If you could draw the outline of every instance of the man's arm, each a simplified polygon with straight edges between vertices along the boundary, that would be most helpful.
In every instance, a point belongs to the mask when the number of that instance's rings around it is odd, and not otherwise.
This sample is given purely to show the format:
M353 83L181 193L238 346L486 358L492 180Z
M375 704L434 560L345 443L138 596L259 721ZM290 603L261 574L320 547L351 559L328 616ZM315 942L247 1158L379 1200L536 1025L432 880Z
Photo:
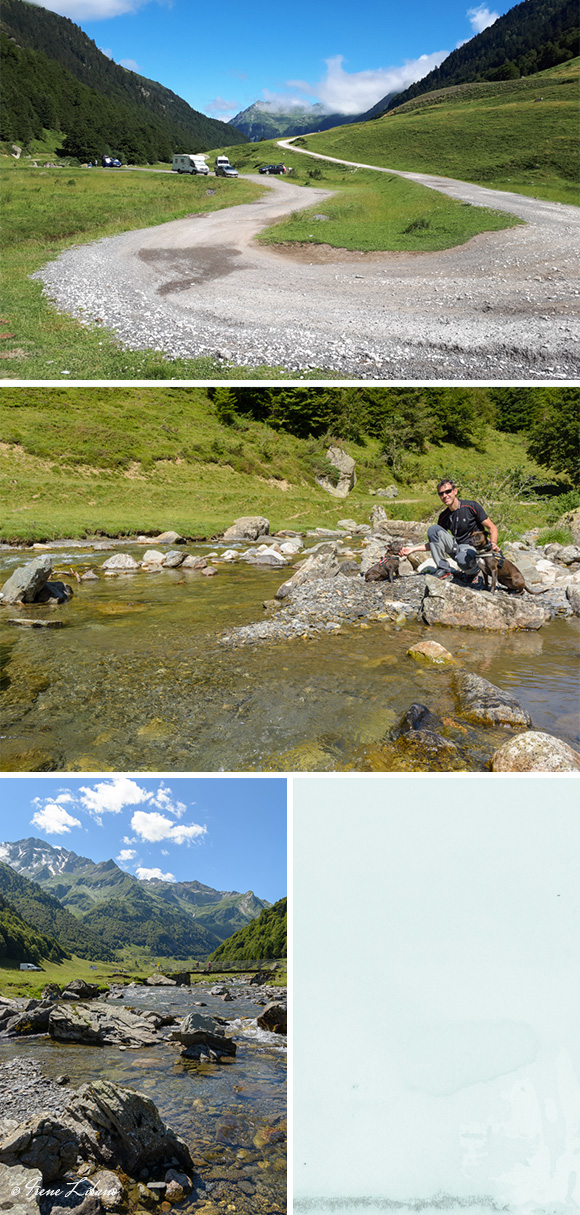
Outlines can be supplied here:
M428 544L421 544L423 545L408 546L401 548L399 552L399 556L405 557L414 552L421 551L429 551L429 547Z
M482 520L482 525L489 534L493 548L498 549L498 529L488 516L486 518Z

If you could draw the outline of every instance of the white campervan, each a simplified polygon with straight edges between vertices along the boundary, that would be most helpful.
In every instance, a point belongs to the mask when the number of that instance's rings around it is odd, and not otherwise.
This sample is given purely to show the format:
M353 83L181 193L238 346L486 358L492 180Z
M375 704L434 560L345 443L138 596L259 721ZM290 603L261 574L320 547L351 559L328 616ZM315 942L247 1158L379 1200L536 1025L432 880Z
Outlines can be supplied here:
M179 173L200 174L207 175L209 172L205 157L199 154L178 154L173 156L172 170Z

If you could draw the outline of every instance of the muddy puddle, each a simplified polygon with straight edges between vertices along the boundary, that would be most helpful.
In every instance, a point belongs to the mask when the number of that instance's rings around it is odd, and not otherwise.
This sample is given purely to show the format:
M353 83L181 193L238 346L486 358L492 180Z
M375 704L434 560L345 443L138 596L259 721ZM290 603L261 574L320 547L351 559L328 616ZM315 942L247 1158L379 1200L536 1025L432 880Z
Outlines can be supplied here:
M485 771L491 752L510 736L506 730L467 729L458 717L448 669L421 668L405 655L411 643L425 636L441 641L467 668L514 695L531 714L534 726L578 748L578 619L555 619L539 631L502 635L458 629L432 629L413 623L400 626L382 622L345 626L337 633L236 649L220 644L220 632L263 618L262 600L271 598L285 575L280 570L222 563L215 578L182 569L109 578L79 585L71 578L75 593L71 603L59 608L33 606L19 611L29 619L58 619L66 625L59 629L25 629L7 625L19 610L3 609L0 615L0 643L2 650L2 770L134 771L427 770L421 758L395 753L387 734L412 701L419 701L442 718L460 749L454 765L462 770ZM65 547L56 555L54 572L100 564L110 554ZM0 581L32 554L0 553ZM207 555L210 547L195 545L189 551ZM122 546L140 560L143 548Z

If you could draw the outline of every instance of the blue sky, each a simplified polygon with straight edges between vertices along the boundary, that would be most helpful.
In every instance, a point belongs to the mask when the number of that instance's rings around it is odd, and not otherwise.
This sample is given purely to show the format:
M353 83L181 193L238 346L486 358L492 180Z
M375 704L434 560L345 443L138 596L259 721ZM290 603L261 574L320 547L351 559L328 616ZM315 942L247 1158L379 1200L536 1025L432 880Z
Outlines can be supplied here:
M219 890L253 891L259 897L273 902L286 895L286 780L278 778L151 778L147 777L43 778L2 778L0 791L3 809L0 818L0 840L11 842L32 836L98 861L114 858L120 867L138 877L162 876L168 880L197 880Z
M292 101L321 102L329 112L354 113L364 111L391 90L406 87L442 61L456 46L474 36L513 6L500 0L471 4L466 0L449 0L441 6L428 0L411 0L403 5L393 0L368 0L363 12L344 0L295 0L288 10L257 0L251 6L228 3L199 5L187 0L50 0L44 6L76 22L113 60L169 87L199 111L226 120L258 99L282 105Z

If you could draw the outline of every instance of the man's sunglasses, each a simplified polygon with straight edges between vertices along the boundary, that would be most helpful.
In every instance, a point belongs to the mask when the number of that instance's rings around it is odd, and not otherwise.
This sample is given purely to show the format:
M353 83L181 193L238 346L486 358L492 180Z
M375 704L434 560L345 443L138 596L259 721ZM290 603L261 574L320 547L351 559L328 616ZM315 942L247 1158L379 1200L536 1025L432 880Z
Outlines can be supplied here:
M442 490L437 492L440 497L451 496L454 494L455 490L453 488L447 491Z

